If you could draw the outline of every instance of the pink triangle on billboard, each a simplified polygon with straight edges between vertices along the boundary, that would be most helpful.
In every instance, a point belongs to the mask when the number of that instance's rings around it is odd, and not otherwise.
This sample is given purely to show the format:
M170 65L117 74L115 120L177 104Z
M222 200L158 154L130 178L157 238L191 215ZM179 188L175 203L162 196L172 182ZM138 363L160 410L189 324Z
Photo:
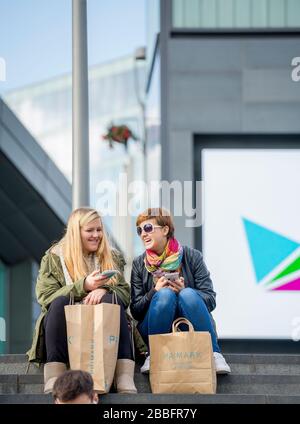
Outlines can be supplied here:
M281 290L282 291L300 291L300 278L299 278L295 280L283 285L271 290L277 291Z

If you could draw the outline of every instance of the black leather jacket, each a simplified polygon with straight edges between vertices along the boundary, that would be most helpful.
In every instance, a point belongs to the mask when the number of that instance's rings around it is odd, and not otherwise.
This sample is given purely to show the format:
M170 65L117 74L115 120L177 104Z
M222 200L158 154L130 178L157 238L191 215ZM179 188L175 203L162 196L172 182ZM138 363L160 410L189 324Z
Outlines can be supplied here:
M184 246L183 249L183 257L181 267L186 287L190 287L196 290L203 299L210 313L216 306L216 294L213 289L213 285L209 273L203 260L203 256L201 252L195 249ZM142 321L146 314L153 296L156 292L153 286L153 279L152 274L147 271L144 264L145 253L144 253L133 260L131 278L131 300L130 309L133 317L138 321Z

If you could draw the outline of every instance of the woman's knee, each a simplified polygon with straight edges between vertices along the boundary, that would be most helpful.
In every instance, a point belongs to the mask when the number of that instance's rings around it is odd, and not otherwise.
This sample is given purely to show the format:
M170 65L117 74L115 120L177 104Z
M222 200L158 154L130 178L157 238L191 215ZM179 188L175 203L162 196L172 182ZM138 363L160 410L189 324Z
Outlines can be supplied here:
M169 288L162 288L153 296L152 303L154 300L156 307L158 307L163 308L171 305L177 302L177 298L175 292Z
M69 297L65 296L59 296L51 302L49 309L45 317L44 322L44 327L47 331L50 325L50 328L56 327L54 328L61 328L61 325L65 325L65 320L62 318L65 318L64 307L69 304Z
M59 296L52 301L50 306L51 310L56 309L60 309L69 304L69 296Z
M191 306L194 304L200 305L198 304L201 303L202 299L193 288L189 287L188 287L181 290L178 295L178 300L180 304Z

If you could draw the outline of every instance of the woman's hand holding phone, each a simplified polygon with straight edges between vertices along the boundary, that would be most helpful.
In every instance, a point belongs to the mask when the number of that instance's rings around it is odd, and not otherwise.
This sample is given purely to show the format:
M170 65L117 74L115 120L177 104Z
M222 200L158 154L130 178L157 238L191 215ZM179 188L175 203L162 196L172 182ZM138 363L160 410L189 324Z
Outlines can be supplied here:
M162 289L163 288L168 287L168 280L163 276L161 277L157 280L157 281L155 285L155 290L158 291Z
M96 270L94 271L86 277L84 284L84 290L88 292L97 289L105 284L109 278L106 276L101 275L99 272L99 270Z
M169 288L173 290L175 293L179 293L181 290L185 288L184 278L182 277L179 278L175 280L169 280Z
M167 273L163 276L159 278L155 286L155 290L158 291L162 289L167 287L171 289L176 293L178 293L184 288L185 288L184 278L183 277L179 277L179 273L178 272L174 272L172 273Z

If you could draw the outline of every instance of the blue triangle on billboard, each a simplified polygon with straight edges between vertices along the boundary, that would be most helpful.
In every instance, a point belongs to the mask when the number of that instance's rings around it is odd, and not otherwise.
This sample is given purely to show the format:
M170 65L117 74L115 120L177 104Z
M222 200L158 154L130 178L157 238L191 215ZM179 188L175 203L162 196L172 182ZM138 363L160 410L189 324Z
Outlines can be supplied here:
M243 219L244 225L247 236L256 276L258 282L264 278L269 273L288 256L300 246L300 244L266 228L244 218Z

